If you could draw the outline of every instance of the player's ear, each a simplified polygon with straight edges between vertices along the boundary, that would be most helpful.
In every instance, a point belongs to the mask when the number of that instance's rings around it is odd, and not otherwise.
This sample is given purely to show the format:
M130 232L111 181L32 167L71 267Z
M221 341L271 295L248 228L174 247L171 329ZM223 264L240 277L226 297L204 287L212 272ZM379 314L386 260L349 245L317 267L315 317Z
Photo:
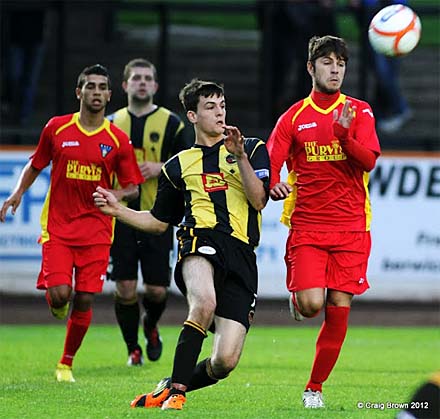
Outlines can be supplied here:
M195 112L190 110L191 111L187 111L187 115L186 113L188 120L192 123L196 123L197 121L197 117Z
M82 99L81 98L81 90L78 86L75 90L75 94L78 100Z
M314 65L311 61L307 61L307 70L310 76L313 77L315 68L314 69Z
M112 90L109 90L109 95L107 99L107 102L110 102L112 94Z

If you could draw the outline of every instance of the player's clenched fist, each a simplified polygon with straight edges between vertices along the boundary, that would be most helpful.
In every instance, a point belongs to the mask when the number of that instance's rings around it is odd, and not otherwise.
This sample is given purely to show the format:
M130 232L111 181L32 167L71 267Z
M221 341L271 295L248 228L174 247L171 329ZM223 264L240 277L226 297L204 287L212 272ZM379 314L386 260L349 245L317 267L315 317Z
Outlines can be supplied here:
M103 213L107 215L116 216L117 210L120 205L117 200L113 193L99 186L98 186L93 194L94 202L95 206L99 208Z

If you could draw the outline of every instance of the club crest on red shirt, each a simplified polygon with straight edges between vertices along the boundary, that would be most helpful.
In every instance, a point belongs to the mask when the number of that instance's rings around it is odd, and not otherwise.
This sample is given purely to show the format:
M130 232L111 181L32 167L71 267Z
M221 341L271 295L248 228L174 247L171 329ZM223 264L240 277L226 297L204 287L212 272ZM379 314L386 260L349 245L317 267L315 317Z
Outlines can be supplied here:
M113 148L114 147L104 144L101 143L100 146L101 154L104 159L108 154Z

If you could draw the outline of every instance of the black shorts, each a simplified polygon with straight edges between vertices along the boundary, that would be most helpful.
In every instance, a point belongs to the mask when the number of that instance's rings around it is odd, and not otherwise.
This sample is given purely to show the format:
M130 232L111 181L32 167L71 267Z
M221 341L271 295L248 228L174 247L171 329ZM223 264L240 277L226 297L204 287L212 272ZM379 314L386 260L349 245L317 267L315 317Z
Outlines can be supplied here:
M136 230L120 222L116 221L114 236L114 241L110 251L109 278L114 281L132 279L137 279L138 275L138 267L140 262L141 271L144 283L151 285L170 286L171 271L170 264L173 245L173 229L171 225L166 232L160 235L154 235Z
M182 293L186 295L186 291L182 276L182 261L186 256L193 255L202 256L211 262L214 267L214 278L217 302L215 314L221 317L237 321L245 326L247 331L253 319L256 306L258 282L258 276L255 252L252 247L233 237L220 232L206 229L191 229L184 227L177 232L178 244L178 260L175 271L175 281Z

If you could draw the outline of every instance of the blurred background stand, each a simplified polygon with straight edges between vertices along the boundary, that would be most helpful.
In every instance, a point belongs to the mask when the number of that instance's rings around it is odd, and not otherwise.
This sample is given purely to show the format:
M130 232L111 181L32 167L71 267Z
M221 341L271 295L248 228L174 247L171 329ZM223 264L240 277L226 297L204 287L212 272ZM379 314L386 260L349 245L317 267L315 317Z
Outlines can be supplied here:
M120 84L124 63L135 57L146 57L158 63L159 83L158 102L182 115L182 110L177 96L181 87L193 77L210 78L224 83L228 100L228 120L239 125L245 133L266 139L273 126L274 114L272 110L276 103L273 84L278 77L274 72L272 58L276 41L274 23L269 17L278 2L197 2L127 1L121 0L93 2L80 0L71 1L63 0L54 1L2 0L1 5L2 31L2 75L0 144L7 145L21 144L36 145L40 130L51 116L71 112L77 105L72 85L76 82L77 74L86 66L98 62L108 67L112 75L113 95L108 112L124 105L124 97ZM402 129L390 134L380 133L383 150L440 150L439 108L439 32L438 22L440 5L432 1L419 1L410 5L422 19L423 30L421 43L409 56L402 59L400 73L401 88L413 112L413 117ZM31 65L34 83L28 82L21 85L33 92L33 111L23 119L13 103L25 103L25 95L11 82L11 72L6 69L15 63L8 56L12 46L11 19L15 13L30 10L35 8L40 33L43 23L43 37L35 36L41 70ZM345 93L372 102L374 93L365 42L351 8L346 1L336 1L332 10L337 22L337 32L348 40L351 53L349 67L343 89ZM288 70L283 90L286 96L294 97L298 80L294 70ZM26 60L32 59L32 54L26 54ZM19 72L12 77L18 78Z

